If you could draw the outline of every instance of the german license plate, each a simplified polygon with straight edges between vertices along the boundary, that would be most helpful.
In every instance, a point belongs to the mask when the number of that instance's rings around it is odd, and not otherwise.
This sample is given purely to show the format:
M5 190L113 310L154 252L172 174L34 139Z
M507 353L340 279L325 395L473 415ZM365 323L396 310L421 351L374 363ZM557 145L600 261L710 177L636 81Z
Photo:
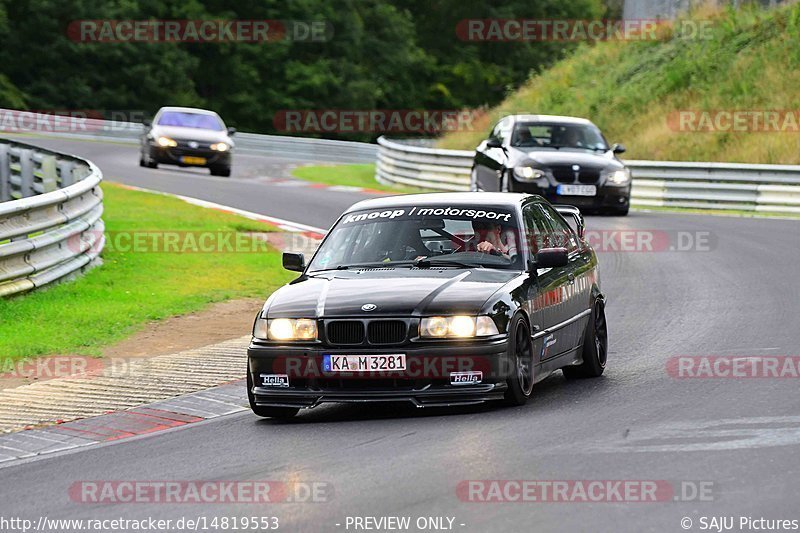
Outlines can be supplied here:
M579 196L596 196L596 185L568 185L562 184L557 186L557 190L556 191L558 195Z
M203 157L187 156L181 156L181 162L192 165L203 165L207 163L207 159Z
M406 370L406 354L375 355L341 355L327 354L323 356L323 368L325 372L374 372Z

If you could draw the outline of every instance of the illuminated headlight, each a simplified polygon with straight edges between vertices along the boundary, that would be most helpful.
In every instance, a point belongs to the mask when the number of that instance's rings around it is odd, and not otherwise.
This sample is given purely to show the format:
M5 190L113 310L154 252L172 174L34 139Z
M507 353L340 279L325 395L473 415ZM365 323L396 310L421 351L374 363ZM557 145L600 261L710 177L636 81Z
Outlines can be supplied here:
M422 318L420 325L420 334L422 337L439 338L463 338L482 337L496 335L499 333L495 323L489 316L460 316L442 317L434 317Z
M620 170L615 171L607 175L607 183L619 185L625 184L629 182L631 178L631 174L629 169L625 168Z
M539 179L545 177L545 173L541 170L530 167L517 167L513 169L514 175L518 180L531 181Z
M317 337L317 328L316 321L312 319L290 319L286 318L270 319L258 318L254 327L253 336L258 339L267 340L315 340Z
M174 147L178 146L176 141L172 139L167 137L162 136L157 138L157 144L162 147Z
M220 143L211 144L210 147L213 150L223 152L229 150L230 146L226 143L222 142L218 142Z

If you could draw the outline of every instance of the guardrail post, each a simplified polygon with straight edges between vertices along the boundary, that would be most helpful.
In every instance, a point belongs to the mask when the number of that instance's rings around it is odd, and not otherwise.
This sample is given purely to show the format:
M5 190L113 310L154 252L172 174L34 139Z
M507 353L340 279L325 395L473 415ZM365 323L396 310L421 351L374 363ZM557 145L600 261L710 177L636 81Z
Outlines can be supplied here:
M63 188L71 185L75 182L74 177L73 171L75 166L73 162L66 160L61 160L58 162L58 166L60 178L60 187Z
M33 154L32 150L26 149L22 149L20 152L20 187L21 199L35 195L36 193L33 186L34 182L34 167Z
M8 154L8 145L4 144L0 144L0 202L3 202L11 200L10 189L10 174Z
M58 177L56 156L47 155L46 156L42 156L40 165L42 178L43 193L51 192L58 189Z

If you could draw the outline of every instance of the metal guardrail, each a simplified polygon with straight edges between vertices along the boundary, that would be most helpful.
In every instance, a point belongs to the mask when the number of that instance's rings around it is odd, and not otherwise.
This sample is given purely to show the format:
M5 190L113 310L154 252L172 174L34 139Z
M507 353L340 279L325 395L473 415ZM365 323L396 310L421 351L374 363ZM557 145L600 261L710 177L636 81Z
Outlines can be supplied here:
M626 160L633 173L632 206L637 207L682 207L702 209L720 209L778 213L800 213L800 166L721 163L666 162ZM386 184L398 184L436 190L453 191L468 190L473 151L435 149L430 139L391 140L381 136L377 145L369 143L274 135L265 135L239 132L235 138L237 153L257 155L283 156L288 160L310 162L369 163L377 161L376 180ZM0 113L28 114L31 119L13 122L35 125L30 129L37 133L70 138L87 138L137 144L144 128L141 124L88 118L67 126L61 131L48 131L47 125L53 121L44 120L44 128L36 120L40 117L53 117L48 115L0 109Z
M100 170L89 161L22 143L0 140L0 297L28 291L79 273L94 263L105 243L104 234L102 192L99 186L102 176Z
M233 138L236 153L255 155L283 156L290 160L317 162L357 163L373 163L377 155L377 145L370 143L311 138L237 132ZM0 114L6 114L13 118L2 122L26 126L15 130L6 130L5 133L31 133L65 138L90 139L134 144L138 143L144 130L142 124L137 123L86 118L56 120L53 115L49 115L23 111L0 109Z
M631 169L633 176L632 197L631 202L634 207L672 207L782 213L800 213L800 166L697 162L669 162L626 160L625 164ZM395 184L447 191L469 190L473 151L436 149L419 140L404 142L381 137L377 140L379 146L375 178L383 184Z

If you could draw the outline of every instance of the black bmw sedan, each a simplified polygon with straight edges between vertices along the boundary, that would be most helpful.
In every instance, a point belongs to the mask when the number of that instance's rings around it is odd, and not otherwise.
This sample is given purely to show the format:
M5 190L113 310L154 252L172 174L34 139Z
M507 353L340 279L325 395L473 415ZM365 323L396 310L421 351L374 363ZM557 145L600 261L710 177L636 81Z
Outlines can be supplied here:
M626 150L621 144L609 146L599 129L589 121L581 118L542 115L514 115L504 117L495 126L488 137L476 149L471 178L471 191L486 191L526 192L541 195L553 202L578 206L582 210L621 215L628 214L631 191L631 172L616 156Z
M258 416L289 417L325 402L410 402L418 407L474 404L496 399L520 406L531 396L535 384L559 369L569 378L601 376L606 365L607 329L596 255L583 238L583 218L576 207L555 208L539 195L453 193L410 195L368 200L354 205L340 217L308 264L301 254L284 253L283 266L301 275L271 295L256 318L248 354L247 391L251 408Z
M196 166L209 168L212 175L227 177L231 174L233 143L231 137L235 132L235 128L227 128L217 113L207 110L183 107L162 107L150 123L145 123L145 130L141 138L139 164L144 167L155 168L161 163L186 167Z

